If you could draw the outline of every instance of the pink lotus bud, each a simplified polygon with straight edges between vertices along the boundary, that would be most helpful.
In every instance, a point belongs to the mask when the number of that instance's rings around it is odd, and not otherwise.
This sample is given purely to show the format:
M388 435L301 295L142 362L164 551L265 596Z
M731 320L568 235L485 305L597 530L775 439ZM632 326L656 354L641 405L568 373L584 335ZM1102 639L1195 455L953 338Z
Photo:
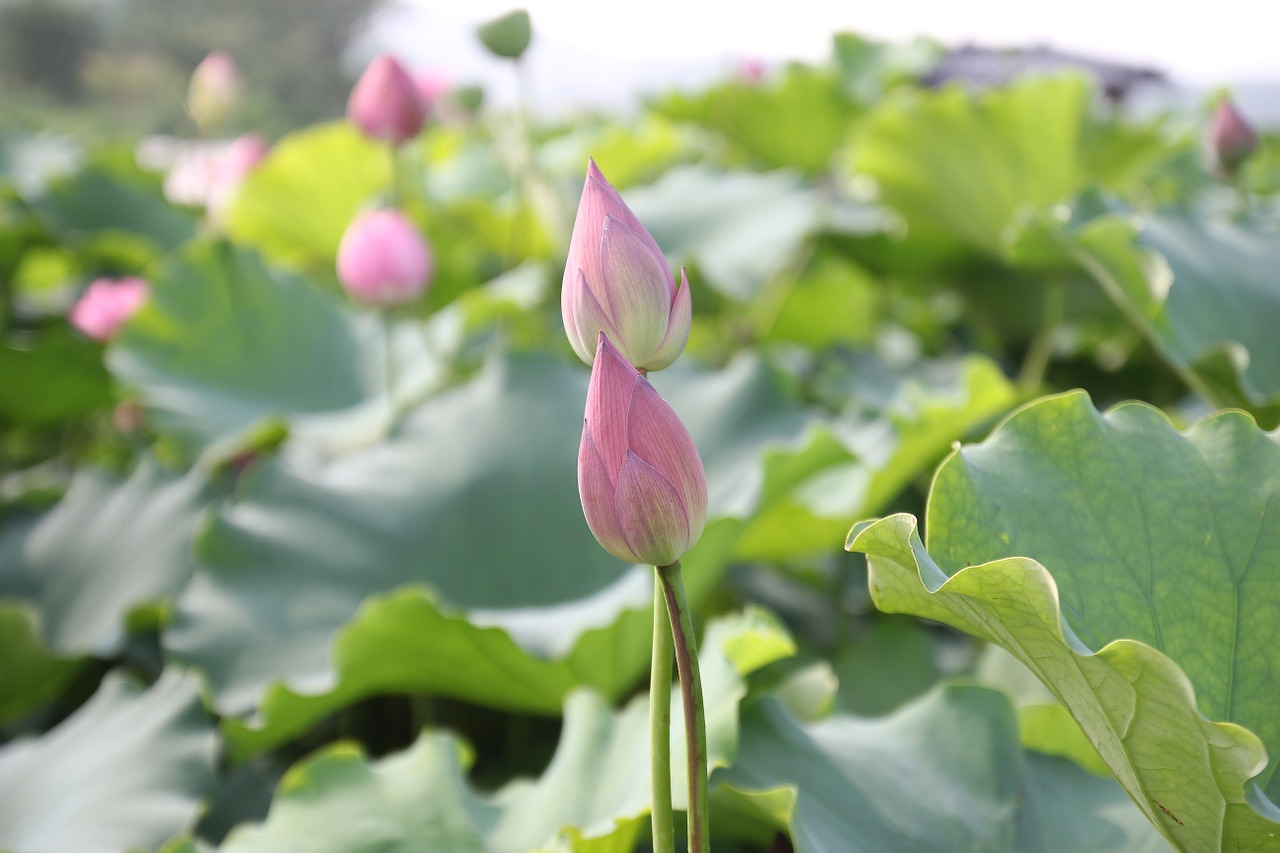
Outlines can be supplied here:
M396 59L387 52L376 57L368 66L351 92L347 105L347 115L367 136L397 145L415 137L424 125L425 109L414 81Z
M148 296L149 285L135 276L118 279L102 278L93 281L68 313L68 320L86 336L99 341L107 341L140 308Z
M742 59L738 65L737 76L740 81L750 85L757 85L764 82L767 71L767 64L760 58L751 57Z
M415 72L412 79L424 108L424 112L429 115L433 113L441 99L451 90L450 80L441 73L428 69Z
M432 257L426 241L410 221L396 210L374 210L359 215L348 227L340 243L337 258L337 271L340 282L352 297L363 302L387 306L406 303L416 298L425 290L432 272Z
M230 55L221 51L214 51L207 55L194 70L189 82L187 102L188 112L203 132L225 123L239 103L241 83L237 65Z
M1208 135L1209 148L1215 170L1227 177L1234 176L1243 163L1257 147L1258 140L1254 131L1228 98L1223 98L1217 105L1211 119Z
M689 433L672 408L612 344L606 335L600 332L589 386L578 465L579 492L586 520L596 540L612 555L628 562L665 566L674 563L699 540L705 525L708 495L704 467Z
M216 222L221 221L245 179L269 153L270 145L265 138L257 134L245 134L233 140L215 161L212 171L206 206L211 219Z
M562 287L562 317L573 350L588 364L593 363L598 333L604 332L627 360L645 372L669 366L684 349L691 327L691 304L687 280L682 269L681 285L677 288L661 249L590 159L587 177L575 220Z

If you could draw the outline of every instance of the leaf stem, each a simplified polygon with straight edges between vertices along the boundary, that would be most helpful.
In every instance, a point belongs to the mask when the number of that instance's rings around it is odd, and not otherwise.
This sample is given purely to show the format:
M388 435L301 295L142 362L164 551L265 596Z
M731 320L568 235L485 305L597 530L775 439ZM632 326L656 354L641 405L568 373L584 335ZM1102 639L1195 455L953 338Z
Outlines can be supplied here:
M671 623L663 603L664 591L660 570L655 568L655 588L650 695L650 725L652 801L651 817L654 853L675 853L674 829L672 808L670 744L672 671L673 651Z
M1048 366L1052 357L1057 328L1062 321L1065 311L1066 285L1060 276L1049 282L1043 295L1043 302L1041 326L1031 341L1024 358L1017 385L1025 395L1035 395L1043 384Z
M681 689L687 747L689 800L688 853L710 853L709 830L708 765L705 712L691 612L682 579L680 562L657 568L662 584L673 634L675 654Z

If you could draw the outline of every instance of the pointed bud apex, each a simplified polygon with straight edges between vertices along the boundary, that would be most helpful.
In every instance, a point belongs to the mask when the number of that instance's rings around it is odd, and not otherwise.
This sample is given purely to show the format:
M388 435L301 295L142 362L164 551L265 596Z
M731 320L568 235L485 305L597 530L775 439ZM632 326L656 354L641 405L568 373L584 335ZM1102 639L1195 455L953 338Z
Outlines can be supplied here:
M351 92L347 106L347 116L369 137L398 145L415 137L421 131L425 118L425 108L414 81L396 59L389 54L383 52L371 62Z
M362 302L386 306L402 304L412 301L425 290L432 272L432 257L426 241L414 226L396 210L375 210L360 215L348 226L339 246L337 258L337 274L342 285L352 297Z
M562 288L562 318L573 350L588 364L594 363L598 335L603 331L626 359L645 372L668 367L684 349L691 327L691 305L686 277L678 288L666 260L655 241L591 160L572 234Z
M239 71L233 58L225 52L215 51L207 55L194 70L189 82L187 100L187 111L203 133L215 129L228 121L239 103L241 86Z
M1212 116L1208 132L1208 143L1212 166L1217 173L1225 177L1234 177L1240 167L1256 148L1258 142L1256 133L1234 106L1229 98L1223 98L1217 105Z
M148 283L134 276L119 279L101 278L93 281L68 313L68 319L76 328L88 337L100 341L105 341L113 337L120 328L145 302L149 292Z
M587 523L599 543L612 555L627 562L666 566L681 558L701 537L707 514L707 484L702 462L689 433L672 408L601 333L599 337L588 392L578 467L580 497Z

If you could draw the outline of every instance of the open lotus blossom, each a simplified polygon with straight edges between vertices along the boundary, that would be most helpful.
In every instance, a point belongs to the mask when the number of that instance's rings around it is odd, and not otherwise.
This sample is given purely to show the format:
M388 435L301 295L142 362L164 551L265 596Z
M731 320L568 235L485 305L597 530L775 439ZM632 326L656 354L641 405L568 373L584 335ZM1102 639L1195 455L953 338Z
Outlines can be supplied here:
M703 464L689 433L672 408L612 344L606 335L600 333L589 386L578 464L579 492L586 520L597 541L612 555L628 562L665 566L674 563L696 543L704 530L707 508L707 485Z
M1229 177L1234 175L1257 147L1258 141L1256 133L1235 107L1230 99L1224 98L1218 103L1211 118L1208 135L1209 148L1214 169L1221 174Z
M418 297L426 288L432 273L433 264L431 252L425 239L413 224L399 211L386 209L362 213L349 225L340 243L337 258L337 271L340 282L352 297L363 302L387 306L407 303Z
M68 320L87 337L101 341L109 340L119 329L145 302L149 292L149 285L143 280L133 276L119 279L100 278L92 282L68 313Z
M626 360L645 372L669 367L686 346L691 324L691 304L687 279L682 269L680 287L676 284L664 256L654 240L591 159L572 234L562 289L562 318L573 350L587 365L594 362L598 334L604 332Z
M347 115L367 136L397 145L416 137L425 123L426 109L416 83L400 63L388 53L382 53L369 64L350 94L347 105Z

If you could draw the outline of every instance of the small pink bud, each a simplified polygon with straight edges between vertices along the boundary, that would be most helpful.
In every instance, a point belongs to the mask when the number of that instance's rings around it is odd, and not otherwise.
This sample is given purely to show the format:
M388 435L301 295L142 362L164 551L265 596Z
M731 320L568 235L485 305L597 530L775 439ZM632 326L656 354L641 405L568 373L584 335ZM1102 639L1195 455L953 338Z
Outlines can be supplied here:
M681 272L681 285L677 287L664 256L654 240L591 160L572 234L562 288L562 317L572 348L585 363L593 364L598 334L604 332L627 360L645 372L669 366L684 349L691 327L691 306L687 278Z
M767 71L767 66L764 60L752 57L743 59L738 63L737 76L740 81L750 85L757 85L764 82Z
M239 103L241 87L240 75L234 59L226 52L214 51L207 55L194 70L189 82L187 102L188 112L203 132L225 123Z
M425 120L425 108L414 81L396 59L387 52L376 57L368 66L351 92L347 105L347 115L367 136L398 145L416 136L422 128Z
M396 210L374 210L359 215L348 227L340 243L337 258L337 271L340 282L352 297L363 302L387 306L407 303L418 297L425 290L432 272L432 257L425 239L408 219Z
M1254 131L1228 98L1223 98L1217 105L1212 116L1208 132L1208 144L1213 167L1218 173L1231 178L1257 147L1258 140Z
M598 542L612 555L627 562L664 566L674 563L698 541L704 528L707 510L707 487L704 467L689 433L672 408L612 344L605 334L600 332L589 386L578 465L579 492L587 523Z
M213 222L221 221L245 179L269 153L270 145L265 138L257 134L246 134L234 139L214 162L207 197L207 209Z
M427 69L416 71L412 79L424 108L424 112L429 115L433 113L441 100L452 88L450 80L441 73Z
M68 320L87 337L100 341L107 341L140 308L148 296L149 288L147 282L135 277L127 277L119 279L101 278L92 282L68 313Z

